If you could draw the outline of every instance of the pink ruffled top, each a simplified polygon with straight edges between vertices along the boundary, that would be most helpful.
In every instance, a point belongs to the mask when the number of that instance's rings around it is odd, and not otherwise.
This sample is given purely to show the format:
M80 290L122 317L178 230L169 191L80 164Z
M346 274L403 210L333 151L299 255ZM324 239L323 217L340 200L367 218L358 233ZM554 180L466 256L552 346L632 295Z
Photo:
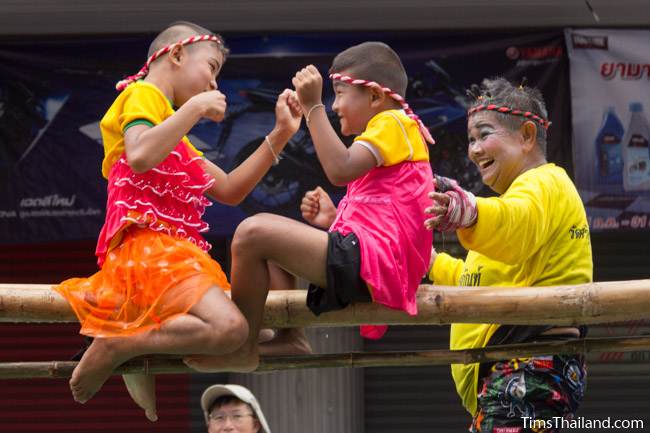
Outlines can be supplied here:
M171 153L156 167L140 174L132 171L124 153L111 168L108 180L108 196L105 223L100 233L96 249L99 267L103 265L107 253L114 245L113 239L131 224L136 224L192 242L205 251L209 250L211 246L200 233L208 231L209 225L201 219L206 207L212 204L203 194L214 183L214 179L204 171L201 160L182 140Z
M377 167L348 185L346 194L339 204L336 218L330 229L345 235L353 232L359 240L361 257L360 277L370 286L373 301L406 312L410 315L417 314L416 293L420 282L428 270L433 233L424 226L425 216L424 209L432 203L427 194L432 190L432 172L428 161L406 162L386 167ZM360 333L367 338L379 338L386 332L386 326L363 326Z

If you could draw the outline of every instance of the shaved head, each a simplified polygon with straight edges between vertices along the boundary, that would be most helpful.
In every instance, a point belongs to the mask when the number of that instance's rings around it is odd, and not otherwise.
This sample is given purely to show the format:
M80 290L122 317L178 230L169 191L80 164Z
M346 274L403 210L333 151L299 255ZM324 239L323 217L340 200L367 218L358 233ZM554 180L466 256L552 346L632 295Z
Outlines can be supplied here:
M407 74L397 53L386 44L381 42L364 42L364 43L351 47L338 54L334 59L329 71L330 74L335 73L341 73L345 72L354 78L375 81L381 85L389 88L403 97L405 97L407 82Z
M220 36L209 30L203 27L193 23L185 21L178 21L171 24L161 32L160 32L150 45L148 52L148 57L150 56L162 48L175 43L186 38L194 36L209 35L219 36L223 40ZM229 51L223 44L216 44L221 52L226 57Z

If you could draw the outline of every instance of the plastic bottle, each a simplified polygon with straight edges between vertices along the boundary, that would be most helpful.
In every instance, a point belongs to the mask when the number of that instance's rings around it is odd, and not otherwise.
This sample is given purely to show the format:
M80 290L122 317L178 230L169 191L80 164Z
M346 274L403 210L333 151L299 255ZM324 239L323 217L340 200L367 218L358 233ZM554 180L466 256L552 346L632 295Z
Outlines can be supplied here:
M623 155L624 165L623 186L626 191L650 189L650 150L649 146L650 132L650 127L643 111L643 105L639 102L634 102L629 105L631 115L629 125L623 140Z
M622 182L623 164L621 147L621 143L624 133L624 128L615 111L614 107L610 105L604 113L602 123L595 141L596 153L597 179L600 184L615 184L620 185Z

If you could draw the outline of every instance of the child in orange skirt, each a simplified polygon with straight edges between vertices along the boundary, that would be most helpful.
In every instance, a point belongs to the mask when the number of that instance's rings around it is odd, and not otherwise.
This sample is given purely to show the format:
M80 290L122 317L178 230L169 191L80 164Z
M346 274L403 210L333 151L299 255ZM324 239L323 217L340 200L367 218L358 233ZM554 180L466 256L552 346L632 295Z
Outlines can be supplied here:
M102 173L109 180L106 219L98 240L96 253L101 270L90 277L67 280L54 288L70 302L81 324L81 333L94 338L72 375L70 386L75 400L84 404L98 391L116 367L133 357L146 354L221 355L233 352L245 342L249 331L247 321L224 291L230 287L221 267L207 253L210 246L200 234L209 228L201 218L206 206L211 205L204 193L225 204L236 205L249 193L273 164L278 162L278 155L300 125L301 111L294 94L287 89L279 96L276 108L276 125L256 151L231 173L226 173L200 155L185 135L202 117L221 122L226 108L225 96L217 90L216 80L228 52L219 36L193 23L177 22L161 32L150 45L148 61L139 73L117 84L120 94L100 122L105 151ZM156 419L153 375L124 375L128 390L150 420ZM246 371L250 366L242 365L235 367Z

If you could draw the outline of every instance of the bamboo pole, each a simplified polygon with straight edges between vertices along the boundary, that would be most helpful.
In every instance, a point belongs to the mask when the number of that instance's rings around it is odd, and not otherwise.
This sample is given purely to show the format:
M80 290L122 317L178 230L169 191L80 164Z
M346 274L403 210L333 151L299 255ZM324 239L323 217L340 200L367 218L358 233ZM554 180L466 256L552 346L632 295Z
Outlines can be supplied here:
M650 337L639 336L635 337L598 338L538 343L515 344L454 351L440 350L401 352L361 352L261 358L257 373L286 370L345 367L349 368L427 366L499 361L500 360L554 354L582 354L614 351L625 352L650 350ZM78 362L70 361L52 361L50 362L28 362L0 363L0 379L59 378L69 378ZM135 358L114 370L114 375L129 373L163 374L186 373L195 372L177 358L156 356L158 357Z
M372 303L352 305L343 310L323 314L316 317L305 306L306 292L301 290L281 291L270 291L265 310L264 327L348 326L362 324L418 324L481 323L570 325L603 323L650 318L650 280L626 281L544 287L454 287L422 285L418 291L418 316L413 316ZM47 285L0 284L0 322L19 323L75 322L76 318L65 300Z

